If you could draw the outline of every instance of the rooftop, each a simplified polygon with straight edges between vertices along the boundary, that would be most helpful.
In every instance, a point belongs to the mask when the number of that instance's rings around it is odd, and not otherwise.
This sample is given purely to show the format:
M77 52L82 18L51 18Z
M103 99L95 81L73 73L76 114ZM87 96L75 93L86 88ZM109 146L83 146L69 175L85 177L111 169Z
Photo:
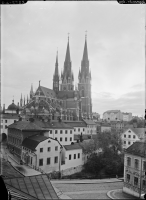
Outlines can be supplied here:
M38 135L33 135L35 136L31 136L29 137L24 139L22 143L22 147L23 146L27 148L33 150L31 151L35 151L35 149L38 145L39 143L49 138L44 136Z
M72 122L65 122L65 124L67 124L73 127L86 127L86 123L83 121L75 121L77 122L74 121Z
M38 176L33 176L21 178L5 179L4 181L6 185L6 187L12 189L16 189L18 193L20 190L20 192L24 194L22 195L28 197L28 199L41 199L39 200L46 199L59 199L47 175L36 175Z
M89 125L96 125L96 123L92 120L89 119L88 121L88 119L84 119L84 122Z
M22 130L32 130L30 131L35 130L45 130L33 122L27 121L18 121L8 126L8 128L12 128Z
M131 146L126 149L126 153L138 156L145 157L146 157L146 142L136 141L136 142L131 145Z
M18 119L19 117L19 115L17 114L11 114L5 113L7 114L2 114L1 117L1 119Z
M76 144L68 145L64 145L64 147L67 151L70 150L82 149L78 143L74 143Z
M144 138L146 130L146 128L126 128L124 132L124 133L129 129L133 131L139 138Z

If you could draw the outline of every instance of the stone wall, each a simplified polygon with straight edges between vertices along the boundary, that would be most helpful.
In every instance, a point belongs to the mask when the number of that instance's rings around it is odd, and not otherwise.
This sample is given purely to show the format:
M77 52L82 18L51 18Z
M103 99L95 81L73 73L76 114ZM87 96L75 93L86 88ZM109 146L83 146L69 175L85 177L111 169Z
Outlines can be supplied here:
M80 166L69 168L61 171L63 177L64 176L71 175L77 173L77 172L81 172L82 171L82 167L83 167L81 164Z

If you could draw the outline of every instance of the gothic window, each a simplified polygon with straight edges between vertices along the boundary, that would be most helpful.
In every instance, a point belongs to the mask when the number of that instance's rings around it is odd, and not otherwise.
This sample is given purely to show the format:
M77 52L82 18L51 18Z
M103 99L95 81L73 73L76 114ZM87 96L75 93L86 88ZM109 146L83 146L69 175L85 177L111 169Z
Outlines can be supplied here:
M84 90L82 90L82 97L84 97Z

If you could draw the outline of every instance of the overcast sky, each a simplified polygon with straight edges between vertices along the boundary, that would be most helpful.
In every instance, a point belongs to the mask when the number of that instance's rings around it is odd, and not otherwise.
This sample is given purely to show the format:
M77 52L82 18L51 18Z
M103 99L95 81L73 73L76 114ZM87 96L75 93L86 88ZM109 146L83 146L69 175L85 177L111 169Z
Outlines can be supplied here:
M145 14L144 5L121 5L116 2L85 2L81 1L65 2L41 2L29 2L23 5L2 5L2 22L1 26L2 34L1 55L2 77L2 104L5 103L6 107L12 102L13 96L16 105L20 99L21 94L26 97L30 92L31 82L36 90L41 79L41 86L52 88L52 80L55 67L56 52L58 47L59 73L63 67L67 44L68 33L70 33L70 51L73 71L75 79L75 83L78 83L78 73L81 63L85 39L85 32L87 29L87 41L89 62L92 75L92 95L93 111L102 115L106 110L114 109L118 109L124 112L131 112L135 115L144 116L145 100Z

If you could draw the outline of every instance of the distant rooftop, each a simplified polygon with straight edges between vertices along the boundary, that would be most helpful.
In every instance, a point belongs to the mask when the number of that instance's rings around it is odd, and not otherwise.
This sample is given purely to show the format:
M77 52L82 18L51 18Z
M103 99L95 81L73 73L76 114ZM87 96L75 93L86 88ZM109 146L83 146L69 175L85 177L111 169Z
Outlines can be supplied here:
M141 156L142 157L146 157L146 142L136 141L136 142L131 145L131 146L126 149L126 153L128 153L134 155Z
M67 150L71 150L82 149L78 143L74 143L76 144L68 145L64 145L64 148Z

